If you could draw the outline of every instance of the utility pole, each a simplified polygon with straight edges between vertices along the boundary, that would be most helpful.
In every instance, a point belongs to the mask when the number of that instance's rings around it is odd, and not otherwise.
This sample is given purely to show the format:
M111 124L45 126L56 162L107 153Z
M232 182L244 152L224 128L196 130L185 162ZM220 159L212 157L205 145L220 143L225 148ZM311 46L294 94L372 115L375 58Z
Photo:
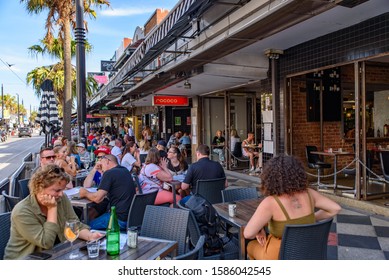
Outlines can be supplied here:
M3 87L3 83L1 86L1 92L2 108L2 116L1 123L4 124L4 100Z
M19 110L19 95L20 94L16 93L17 97L17 122L18 128L20 125Z

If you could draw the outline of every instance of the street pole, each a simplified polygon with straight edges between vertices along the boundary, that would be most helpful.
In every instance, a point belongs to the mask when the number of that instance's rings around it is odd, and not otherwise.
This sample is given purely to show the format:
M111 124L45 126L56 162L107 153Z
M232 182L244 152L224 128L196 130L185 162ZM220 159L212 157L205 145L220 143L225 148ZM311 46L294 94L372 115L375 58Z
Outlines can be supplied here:
M85 146L86 144L85 129L86 123L86 82L85 49L85 32L83 14L84 13L83 0L76 0L76 26L75 30L76 50L76 63L77 79L76 88L78 100L77 121L78 125L79 137L79 142L84 142Z
M17 97L17 122L18 128L20 125L19 110L19 95L20 94L16 93Z
M1 92L2 108L2 115L1 124L5 123L4 122L4 100L3 87L3 83L1 86Z

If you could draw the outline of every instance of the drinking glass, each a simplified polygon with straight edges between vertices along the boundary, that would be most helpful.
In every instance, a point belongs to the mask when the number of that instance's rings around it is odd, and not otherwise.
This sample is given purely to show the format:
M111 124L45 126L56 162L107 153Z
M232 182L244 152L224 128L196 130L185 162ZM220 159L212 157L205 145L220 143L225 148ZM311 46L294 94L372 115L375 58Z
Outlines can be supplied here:
M85 162L84 160L84 166L86 170L88 170L90 163L87 159Z
M71 252L72 252L69 256L69 259L74 259L79 257L79 256L78 252L73 252L73 242L77 239L79 234L80 228L80 223L78 220L74 219L66 221L65 225L64 234L66 238L71 244Z

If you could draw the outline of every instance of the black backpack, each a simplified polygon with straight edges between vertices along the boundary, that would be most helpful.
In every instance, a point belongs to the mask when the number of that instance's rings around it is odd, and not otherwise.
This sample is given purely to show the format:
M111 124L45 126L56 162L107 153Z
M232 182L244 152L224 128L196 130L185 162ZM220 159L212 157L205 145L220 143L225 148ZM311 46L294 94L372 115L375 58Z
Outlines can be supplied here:
M220 218L217 212L210 202L200 195L196 194L191 196L185 204L185 207L191 210L195 217L200 230L200 234L205 235L204 256L210 256L210 255L222 253L224 245L222 238L218 234L219 230L223 228Z

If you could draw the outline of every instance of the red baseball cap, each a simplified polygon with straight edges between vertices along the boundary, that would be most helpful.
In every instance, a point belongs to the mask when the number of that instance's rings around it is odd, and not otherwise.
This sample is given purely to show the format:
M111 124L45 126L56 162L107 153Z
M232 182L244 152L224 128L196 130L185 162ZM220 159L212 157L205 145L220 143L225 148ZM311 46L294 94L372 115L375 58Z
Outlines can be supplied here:
M105 146L101 146L96 150L95 149L94 154L97 155L100 153L111 154L111 150L107 147Z

